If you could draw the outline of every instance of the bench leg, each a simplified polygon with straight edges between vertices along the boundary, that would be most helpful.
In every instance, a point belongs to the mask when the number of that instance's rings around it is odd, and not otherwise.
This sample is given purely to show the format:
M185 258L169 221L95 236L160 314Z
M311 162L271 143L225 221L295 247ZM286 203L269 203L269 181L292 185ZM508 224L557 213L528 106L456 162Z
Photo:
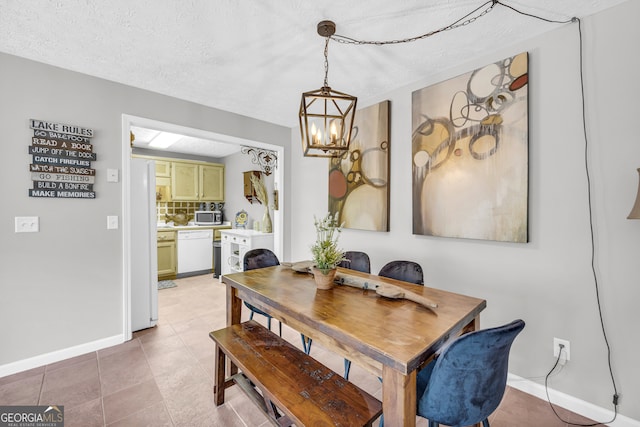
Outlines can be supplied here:
M214 387L213 391L214 395L214 399L216 406L220 406L224 403L225 385L225 378L226 358L225 354L216 342L215 349L215 356L214 379Z

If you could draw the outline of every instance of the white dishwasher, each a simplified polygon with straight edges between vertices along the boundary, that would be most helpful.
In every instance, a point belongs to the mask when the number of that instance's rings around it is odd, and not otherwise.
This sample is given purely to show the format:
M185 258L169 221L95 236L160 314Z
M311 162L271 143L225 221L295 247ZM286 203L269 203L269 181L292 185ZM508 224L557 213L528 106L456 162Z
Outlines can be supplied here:
M177 248L178 256L177 275L187 275L211 273L212 269L213 251L213 229L204 229L202 230L178 230L177 235Z

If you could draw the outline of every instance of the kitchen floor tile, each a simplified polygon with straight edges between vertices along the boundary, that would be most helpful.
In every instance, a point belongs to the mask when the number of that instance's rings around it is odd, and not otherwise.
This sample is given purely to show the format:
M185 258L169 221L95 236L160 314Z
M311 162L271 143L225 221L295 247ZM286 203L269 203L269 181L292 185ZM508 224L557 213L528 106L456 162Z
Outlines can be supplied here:
M126 417L108 425L108 427L170 427L174 425L172 422L168 412L163 402L159 402L132 414Z
M139 331L134 332L134 337L138 338L140 343L145 343L164 338L176 335L176 334L171 325L161 319L155 327L150 328Z
M76 383L85 382L90 379L98 379L99 377L97 358L95 357L88 360L45 372L43 387L44 391L76 384Z
M171 417L176 425L185 426L196 426L245 427L245 425L230 405L224 405L216 407L212 397L212 388L211 384L202 382L198 382L186 385L178 390L169 390L168 394L164 396Z
M160 391L162 392L163 396L168 396L174 393L178 393L185 388L193 384L203 383L212 389L213 383L205 371L199 363L177 367L173 371L162 374L155 377L156 382Z
M44 405L63 405L66 407L71 407L86 403L101 396L101 384L98 369L97 358L94 357L84 361L61 367L45 373L39 404Z
M173 349L164 353L155 353L148 357L149 364L154 375L154 376L158 376L175 371L177 368L198 364L197 360L187 348L183 346L183 348Z
M65 406L64 415L65 427L72 427L77 426L80 427L100 427L104 426L104 416L101 397L73 407Z
M2 405L37 405L39 400L44 374L43 372L35 375L30 375L20 379L21 376L15 377L13 381L0 384L0 401Z
M135 339L135 338L124 343L106 348L98 351L97 354L99 359L101 359L116 353L129 350L133 348L140 348L141 344L139 339Z
M71 384L63 386L56 386L47 390L43 390L39 401L39 405L62 405L69 408L80 405L100 397L101 395L101 385L98 377L91 377L83 381L75 381Z
M102 389L102 395L108 395L118 391L146 381L153 378L151 370L144 352L140 346L112 354L100 359L99 363L100 367L100 374ZM124 365L128 369L123 369Z
M97 356L96 352L86 353L86 354L64 360L56 363L50 364L46 366L46 372L48 373L53 371L57 369L63 368L78 364L78 363L94 361Z
M142 342L142 348L144 352L148 358L154 356L158 354L162 354L166 353L170 351L182 349L186 348L184 343L180 336L176 334L177 335L170 335L163 337L159 337L155 339Z
M135 413L154 405L158 403L162 403L163 398L154 380L150 380L133 386L104 397L103 400L105 419L107 425L123 419Z
M36 368L25 371L20 372L0 378L0 386L28 378L34 376L40 375L40 378L42 378L42 374L44 374L46 366L43 366Z

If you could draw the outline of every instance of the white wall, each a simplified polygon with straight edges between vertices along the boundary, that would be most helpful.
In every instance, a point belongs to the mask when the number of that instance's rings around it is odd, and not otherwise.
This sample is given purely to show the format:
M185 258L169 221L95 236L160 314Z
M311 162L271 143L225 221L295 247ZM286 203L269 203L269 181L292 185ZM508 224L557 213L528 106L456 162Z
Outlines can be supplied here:
M254 221L258 221L262 224L265 207L257 201L250 203L244 196L244 177L243 172L254 170L261 170L259 165L253 164L250 155L238 153L224 158L225 168L225 181L226 185L225 196L225 220L233 223L236 213L241 210L246 210L249 218L248 228L253 228ZM272 206L273 202L274 174L268 176L262 175L269 197L269 211L273 223L273 211Z
M521 318L528 324L513 346L510 372L539 383L555 361L551 350L554 336L571 341L571 360L551 382L551 388L612 411L612 388L607 365L607 355L600 328L591 263L590 234L580 83L578 25L571 23L524 43L499 49L478 60L373 99L359 101L361 108L386 99L391 100L391 184L390 233L344 230L340 238L343 248L369 252L374 273L389 259L417 260L424 269L428 285L487 299L488 307L481 315L484 328ZM411 196L411 92L523 51L529 51L529 219L530 243L514 244L412 235ZM620 394L620 413L640 421L640 375L635 360L640 351L635 303L640 299L640 264L636 261L640 248L640 222L626 219L635 197L638 181L636 168L640 166L640 149L637 132L639 84L637 46L640 30L635 21L640 14L640 2L631 1L583 20L587 124L597 260L596 264L604 319L613 353L612 362ZM327 161L302 157L297 128L292 134L292 200L292 259L308 259L314 235L313 216L327 212ZM416 42L416 54L421 54L420 45Z
M106 230L106 216L115 214L122 219L122 183L106 183L106 168L122 169L122 115L126 114L248 140L281 146L288 143L290 129L237 115L7 55L0 54L0 143L2 161L0 180L3 184L2 207L0 211L0 240L2 244L0 294L0 376L121 341L123 337L123 230ZM27 150L34 132L28 127L31 118L92 128L96 132L92 142L98 159L91 164L96 170L96 200L30 198L27 191L32 186L28 167L32 160ZM39 216L40 233L14 233L15 216Z

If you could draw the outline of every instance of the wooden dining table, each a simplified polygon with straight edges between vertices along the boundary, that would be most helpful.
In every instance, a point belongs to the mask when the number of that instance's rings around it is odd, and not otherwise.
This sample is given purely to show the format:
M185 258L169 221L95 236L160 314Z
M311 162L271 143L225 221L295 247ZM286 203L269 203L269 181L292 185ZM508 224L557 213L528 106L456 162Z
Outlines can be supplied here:
M242 301L246 301L323 346L382 378L382 402L386 426L416 426L416 373L449 340L461 334L479 328L479 314L486 306L485 300L426 286L422 286L346 269L338 268L339 275L346 275L365 282L390 284L403 288L405 292L413 292L437 303L438 308L430 308L405 299L391 299L380 296L373 289L362 289L338 284L331 290L317 290L312 275L295 271L289 266L281 265L225 275L221 278L227 289L227 325L241 323Z

